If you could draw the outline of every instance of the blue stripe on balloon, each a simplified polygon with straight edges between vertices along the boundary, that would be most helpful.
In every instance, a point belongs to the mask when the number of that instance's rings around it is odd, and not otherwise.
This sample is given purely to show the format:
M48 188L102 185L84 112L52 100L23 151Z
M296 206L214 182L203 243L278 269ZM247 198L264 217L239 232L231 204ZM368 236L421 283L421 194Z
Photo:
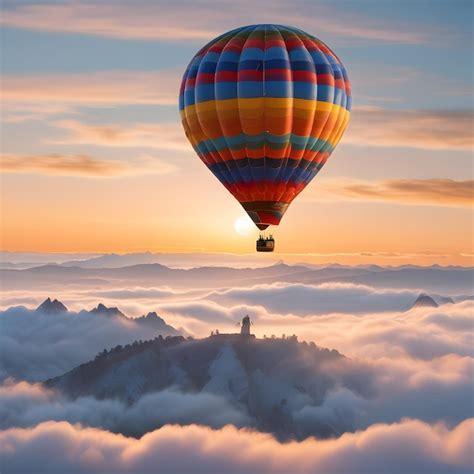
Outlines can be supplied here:
M200 84L196 86L195 91L195 97L196 103L208 101L216 99L215 98L215 88L213 83L205 84L207 83L203 84Z
M280 160L266 157L261 159L239 160L235 161L214 163L208 166L212 172L227 184L238 184L241 182L253 182L277 180L281 182L285 182L289 180L297 184L311 180L322 166L322 164L305 160ZM241 166L238 162L243 162Z
M261 81L243 81L238 83L237 91L239 95L233 98L258 98L264 96L264 83Z
M220 60L217 66L216 71L237 72L238 70L239 65L237 61L236 62L232 62L228 60Z
M293 83L290 81L265 81L264 85L265 93L265 97L278 98L283 98L292 97L293 93Z
M186 89L184 92L184 101L185 107L196 104L195 103L195 97L194 88L189 88L191 89Z
M263 61L264 53L261 48L251 47L244 47L241 56L240 61L258 60L260 62L262 59Z
M269 60L265 60L265 69L291 69L291 65L289 60L285 59L271 59Z
M313 63L308 61L298 60L291 60L291 69L294 71L306 71L315 72L315 67Z
M203 59L204 61L217 62L222 53L220 52L208 51L203 57Z
M289 67L289 64L287 60L288 56L288 51L284 48L280 46L274 46L265 50L265 59L267 63L271 60L275 60L275 61L279 60L284 61Z
M335 99L335 91L339 91L343 92L342 89L335 88L331 86L325 85L318 85L317 88L317 100L320 101L326 102L330 102L334 104L338 104L337 103Z
M200 64L199 69L199 74L203 73L208 74L214 74L216 70L217 63L205 60Z
M352 107L352 98L351 96L347 96L346 103L346 109L349 111L351 111Z
M312 59L307 49L303 46L299 46L293 48L288 51L290 59L293 62L309 62L313 63Z
M257 147L263 146L266 142L268 146L277 145L273 148L278 148L278 145L282 145L291 144L292 149L296 151L307 149L312 151L319 150L325 152L332 151L334 147L330 142L314 137L300 136L293 134L286 134L281 136L265 133L253 135L242 134L205 140L198 143L196 147L200 153L205 153L210 147L217 152L227 149L234 150L240 150L247 147L251 148L253 144Z
M236 98L238 95L237 87L238 89L238 82L217 82L215 85L215 96L217 100L223 100Z
M262 70L263 68L263 60L257 60L253 59L247 60L240 60L238 69L241 70Z
M317 85L310 82L304 82L298 81L293 83L293 94L294 98L305 99L312 100L310 99L316 100L317 96Z
M220 55L217 60L219 61L217 62L225 62L234 63L239 61L240 57L240 53L230 50L224 50Z
M347 95L344 89L323 84L317 85L310 82L300 81L257 81L250 81L207 83L198 84L195 88L189 87L184 90L185 97L184 101L186 105L192 105L198 103L216 99L220 100L242 98L256 98L264 96L274 98L282 98L291 97L310 100L317 100L323 102L327 102L339 105L343 105Z

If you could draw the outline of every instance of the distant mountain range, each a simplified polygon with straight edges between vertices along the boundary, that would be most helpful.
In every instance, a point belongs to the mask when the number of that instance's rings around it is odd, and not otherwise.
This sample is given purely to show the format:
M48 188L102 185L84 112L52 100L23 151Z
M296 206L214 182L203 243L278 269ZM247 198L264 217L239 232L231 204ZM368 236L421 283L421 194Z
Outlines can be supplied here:
M352 428L352 417L342 411L320 416L321 406L329 393L335 390L348 390L362 397L369 396L371 391L370 376L364 369L334 350L322 349L313 344L299 343L296 338L276 339L257 339L253 337L229 334L213 336L198 340L187 340L183 337L159 338L149 341L121 346L99 353L94 360L79 366L64 375L46 381L45 385L73 398L91 396L104 400L122 400L129 404L137 403L144 395L171 389L177 392L197 395L208 394L224 399L251 420L250 425L260 430L274 433L281 438L296 437L300 439L313 435L321 437L335 436ZM126 428L127 434L141 436L140 428Z
M39 289L58 284L101 287L139 285L144 287L165 285L180 288L220 288L279 282L314 284L333 282L342 282L366 285L378 288L396 288L417 289L427 292L438 292L453 295L463 293L471 294L474 286L474 269L461 267L441 267L436 265L428 267L404 266L399 267L355 266L330 265L316 268L304 265L288 265L282 263L259 268L203 267L184 269L175 269L156 263L109 268L83 268L78 266L46 265L22 270L6 269L2 270L2 284L4 289Z
M211 265L236 267L255 266L261 266L278 263L276 259L267 256L264 264L260 263L254 254L243 255L239 254L188 253L156 253L148 252L121 254L110 253L106 254L72 254L13 252L0 252L0 268L4 269L9 268L23 269L46 264L58 264L66 266L75 266L83 268L116 268L141 264L149 264L158 263L175 268L191 268L197 266L207 266Z

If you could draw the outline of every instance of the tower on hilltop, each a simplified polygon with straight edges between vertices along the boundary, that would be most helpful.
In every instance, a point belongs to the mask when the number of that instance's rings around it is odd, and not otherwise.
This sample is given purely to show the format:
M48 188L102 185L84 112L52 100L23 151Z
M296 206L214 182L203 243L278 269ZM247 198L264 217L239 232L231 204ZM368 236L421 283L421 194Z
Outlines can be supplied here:
M252 324L248 315L247 315L242 319L241 328L241 335L244 336L249 336L250 334L250 328L251 324Z

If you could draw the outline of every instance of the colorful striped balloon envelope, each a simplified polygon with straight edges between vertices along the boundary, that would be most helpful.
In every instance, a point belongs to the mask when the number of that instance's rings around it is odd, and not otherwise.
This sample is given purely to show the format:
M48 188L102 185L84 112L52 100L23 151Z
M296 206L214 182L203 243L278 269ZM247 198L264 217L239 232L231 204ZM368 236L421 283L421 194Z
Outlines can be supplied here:
M320 40L296 28L270 24L262 24L237 28L214 39L196 54L185 71L181 86L179 102L182 123L188 138L199 157L216 177L241 204L259 229L278 224L289 205L322 168L341 138L348 123L351 106L351 90L346 70L337 56Z

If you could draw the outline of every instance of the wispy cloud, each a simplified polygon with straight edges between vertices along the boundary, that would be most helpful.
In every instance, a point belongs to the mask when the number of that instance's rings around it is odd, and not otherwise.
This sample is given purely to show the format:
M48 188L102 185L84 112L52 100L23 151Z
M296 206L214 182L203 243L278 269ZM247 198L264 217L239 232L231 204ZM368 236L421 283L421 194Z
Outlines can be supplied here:
M303 16L296 16L293 8L293 17L295 22L306 26L310 31L314 28L337 36L341 42L350 44L357 40L373 41L385 43L404 44L420 44L427 43L434 33L424 29L416 29L414 25L412 29L407 28L407 26L399 24L394 28L393 22L390 26L387 22L372 20L360 14L350 13L345 13L339 9L336 15L328 9L323 10L320 6L320 10L323 15L323 19L319 22Z
M345 200L378 201L393 202L404 204L411 204L470 208L474 203L474 180L459 181L448 179L396 179L372 182L359 180L338 180L334 179L319 183L317 194L311 194L303 195L303 199L309 200L331 198L339 198Z
M61 115L73 112L73 110L70 106L63 104L48 104L40 101L38 104L32 103L24 103L20 101L5 101L2 105L4 106L2 112L2 119L5 123L16 124L22 123L31 120L43 120L54 116Z
M255 18L263 18L268 22L295 24L312 32L334 36L339 41L348 41L360 40L390 43L413 44L426 43L435 34L426 27L422 29L417 25L394 24L393 20L377 21L355 12L336 12L326 5L297 1L297 6L280 1L254 3L249 0L235 3L229 0L220 2L220 8L216 8L214 2L206 1L184 5L166 1L162 1L152 4L144 2L135 2L131 4L113 1L103 2L98 1L88 2L79 1L60 4L44 4L22 5L4 10L2 21L4 25L33 30L84 34L112 38L124 38L137 40L198 41L202 42L238 25L255 23Z
M166 2L151 4L140 2L129 4L118 2L85 2L77 1L60 4L49 4L23 5L4 11L2 21L4 25L39 31L47 31L73 33L113 38L123 38L145 40L164 40L175 39L179 41L194 39L206 40L219 33L218 29L210 27L212 20L225 18L225 14L221 13L222 9L212 8L210 4L205 3L199 8L204 14L198 16L192 11L181 6Z
M111 124L95 125L72 120L66 120L55 123L57 126L68 131L69 135L64 138L50 141L50 143L59 144L88 144L119 147L147 147L170 150L189 150L190 146L186 140L183 130L180 124L176 122L164 123L137 123L124 125L116 124Z
M177 71L161 71L157 72L143 71L108 71L104 72L51 74L33 74L23 75L7 74L3 76L2 89L2 99L7 112L12 103L13 112L20 107L24 109L31 106L37 113L41 104L47 104L48 108L64 106L112 106L132 104L151 105L176 105L180 76Z
M400 110L391 110L375 107L360 107L355 109L351 117L350 126L344 138L344 143L366 146L395 147L407 147L423 149L446 150L471 150L474 143L473 132L474 116L472 112L460 110L446 111Z
M102 159L86 155L74 155L54 154L32 155L5 154L0 157L0 171L6 173L32 173L44 175L61 176L104 177L109 177L140 174L146 172L157 174L166 174L176 170L175 166L149 156L144 156L127 161L110 160Z

